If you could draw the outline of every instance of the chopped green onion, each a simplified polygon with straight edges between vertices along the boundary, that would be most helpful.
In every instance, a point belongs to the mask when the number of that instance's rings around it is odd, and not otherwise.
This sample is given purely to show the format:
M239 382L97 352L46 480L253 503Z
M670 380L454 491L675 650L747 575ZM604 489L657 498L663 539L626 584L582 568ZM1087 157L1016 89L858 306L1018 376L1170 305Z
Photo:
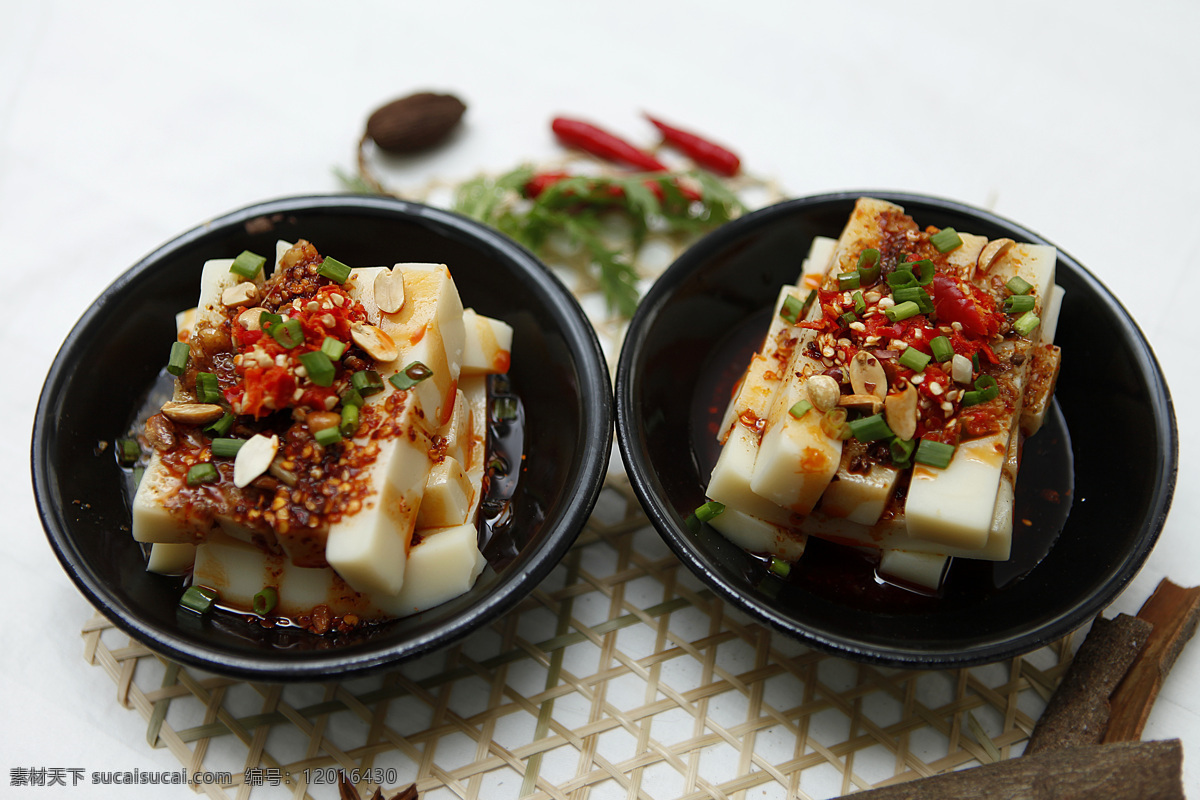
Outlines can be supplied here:
M254 278L265 263L266 258L247 250L245 250L234 259L229 271L246 278Z
M167 371L174 376L179 376L183 374L187 365L190 353L190 346L186 343L181 341L177 341L172 344L167 367Z
M918 463L943 469L949 465L955 450L955 446L946 443L922 439L912 459Z
M351 268L343 263L332 258L326 257L318 270L318 274L340 284L345 283L350 276Z
M196 377L196 390L198 400L202 403L218 404L224 400L224 397L220 390L217 376L213 373L205 372L197 372Z
M980 368L979 355L978 350L972 354L972 358L971 358L973 370L978 372Z
M997 386L997 381L993 376L987 375L982 375L974 381L974 389L983 390L988 388Z
M882 414L875 415L852 421L848 423L852 435L860 441L869 442L891 437L895 435L884 419Z
M812 288L806 296L801 309L801 316L806 316L818 297L818 291Z
M361 394L364 398L379 392L383 390L383 384L379 373L373 370L363 370L353 374L351 378L351 384L353 388Z
M860 274L857 272L840 273L837 278L839 289L843 291L860 288Z
M218 436L224 436L231 428L235 420L234 414L226 412L222 417L205 428L204 430L215 434Z
M703 522L707 522L723 513L726 507L724 504L714 501L708 501L696 509L694 513L697 519Z
M804 303L794 296L789 294L786 298L781 308L780 315L787 322L794 324L798 321L802 313L804 307Z
M903 352L897 360L899 364L908 368L916 372L922 372L929 363L931 359L930 355L923 352L912 346L908 346Z
M981 375L974 383L974 391L968 391L964 393L960 403L964 406L971 406L996 399L999 395L999 389L994 377L987 375Z
M861 285L866 286L874 284L879 278L881 269L880 254L878 250L873 248L865 248L860 254L857 265Z
M335 378L336 368L328 355L322 349L299 354L299 360L305 369L310 380L318 386L325 387L331 386Z
M398 390L407 390L432 376L434 372L420 361L413 361L399 372L388 379Z
M867 307L865 300L861 291L857 291L853 293L854 307L855 314L865 314Z
M320 445L327 446L338 442L343 438L338 426L333 426L316 431L314 438Z
M1028 295L1013 295L1005 299L1003 306L1004 313L1012 314L1017 313L1023 313L1033 311L1035 304L1035 297Z
M954 352L953 347L949 339L945 336L938 336L929 342L935 360L940 363L949 360L953 358Z
M897 272L908 272L912 274L912 279L917 285L926 286L930 284L936 272L936 268L932 261L928 259L921 259L921 260L897 264L896 269Z
M340 432L343 437L351 437L358 429L360 422L360 411L358 406L354 405L343 405L341 415L341 421L339 427Z
M493 402L493 414L497 420L509 421L517 419L518 415L518 406L515 398L511 397L497 397Z
M320 351L324 353L329 359L336 361L340 359L347 349L347 344L333 337L326 336L321 346Z
M1038 316L1032 311L1027 311L1019 318L1014 323L1014 328L1020 335L1028 337L1031 332L1039 326L1040 320Z
M275 608L278 603L278 593L275 587L267 586L253 596L252 603L253 612L261 616L269 613Z
M192 584L181 596L179 603L181 607L199 614L208 613L219 596L216 591L207 587Z
M269 332L269 327L283 322L283 317L279 314L263 311L259 317L260 325L262 329Z
M292 349L306 341L299 321L294 318L272 325L269 330L270 335L282 346L287 349Z
M842 440L850 438L852 434L850 427L846 422L847 416L846 408L836 407L828 410L819 421L823 433L830 438Z
M907 301L886 309L885 314L890 322L896 322L908 319L919 314L920 309L916 302Z
M909 269L898 269L887 275L886 280L886 284L893 289L918 286L916 278Z
M947 253L963 245L963 241L954 228L947 227L930 237L930 243L941 253Z
M849 326L853 322L857 321L857 316L852 312L846 312L839 317L839 321L842 326Z
M1019 276L1014 276L1004 285L1015 295L1026 295L1033 289L1033 285Z
M127 466L136 463L141 456L141 450L140 445L136 439L122 439L118 441L118 457L119 463Z
M934 309L931 297L924 289L917 286L896 288L893 293L893 299L897 304L905 302L915 302L921 313L926 314L932 313Z
M211 443L212 454L217 457L235 457L244 444L246 440L234 438L214 438Z
M811 403L807 400L800 400L793 405L789 410L789 414L794 418L799 419L809 412L813 407Z
M186 482L189 487L194 487L202 484L215 482L219 480L219 473L215 465L209 462L205 462L191 467L186 474Z
M909 466L912 454L916 446L916 441L912 439L904 440L898 437L891 439L890 446L890 453L893 464L898 467L905 467Z
M781 578L786 578L790 574L791 568L791 563L777 556L771 555L768 566L769 571Z
M348 386L340 393L340 400L343 406L353 406L360 407L364 405L364 400L360 392L352 386Z

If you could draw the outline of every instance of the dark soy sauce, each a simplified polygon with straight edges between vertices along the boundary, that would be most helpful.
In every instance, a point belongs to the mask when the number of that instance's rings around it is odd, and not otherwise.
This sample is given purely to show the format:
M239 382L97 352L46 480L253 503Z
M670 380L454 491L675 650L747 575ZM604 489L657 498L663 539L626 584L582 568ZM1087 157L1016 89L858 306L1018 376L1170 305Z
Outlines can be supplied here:
M1060 409L1055 401L1040 431L1025 441L1015 495L1012 555L1006 563L952 558L940 591L935 594L921 587L909 587L883 579L877 572L878 551L842 546L810 536L804 555L794 566L786 579L825 599L866 611L927 611L948 603L961 604L979 601L1018 582L1041 561L1063 529L1070 511L1074 470L1070 438ZM727 333L715 346L700 372L690 411L691 444L698 474L705 485L721 451L716 436L725 408L752 354L760 349L770 323L769 308L750 317ZM762 560L765 574L767 558L754 554Z

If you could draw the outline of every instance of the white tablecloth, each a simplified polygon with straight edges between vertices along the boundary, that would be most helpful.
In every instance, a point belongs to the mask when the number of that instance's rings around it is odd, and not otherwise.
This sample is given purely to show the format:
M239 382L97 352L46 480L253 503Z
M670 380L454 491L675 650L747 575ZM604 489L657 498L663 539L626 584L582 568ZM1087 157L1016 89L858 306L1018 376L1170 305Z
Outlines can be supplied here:
M558 112L593 119L648 144L654 139L640 112L649 110L736 146L751 172L777 178L789 195L868 187L930 193L989 208L1058 241L1114 291L1145 331L1166 373L1180 418L1179 488L1161 542L1112 610L1134 613L1164 575L1185 586L1200 583L1200 543L1191 520L1200 508L1200 428L1189 411L1196 390L1194 270L1200 269L1200 224L1194 195L1200 175L1200 52L1195 45L1200 6L1188 0L1129 3L1024 1L1005 4L930 2L551 3L245 2L164 3L2 0L0 12L0 269L9 283L0 295L0 349L7 365L0 400L5 427L3 469L5 641L0 660L5 700L0 742L3 768L177 769L168 751L146 748L142 719L115 706L110 679L82 662L78 631L91 613L52 556L36 516L29 479L28 434L41 381L66 332L99 292L148 250L208 218L255 201L286 195L339 190L333 168L349 170L367 112L388 99L422 89L453 91L469 104L464 126L450 145L422 158L393 162L384 173L394 185L419 185L432 176L455 178L559 154L547 123ZM1200 792L1200 644L1179 659L1156 704L1144 737L1184 740L1188 787ZM3 774L6 797L66 796L65 789L11 789ZM139 787L123 797L164 797L159 788Z

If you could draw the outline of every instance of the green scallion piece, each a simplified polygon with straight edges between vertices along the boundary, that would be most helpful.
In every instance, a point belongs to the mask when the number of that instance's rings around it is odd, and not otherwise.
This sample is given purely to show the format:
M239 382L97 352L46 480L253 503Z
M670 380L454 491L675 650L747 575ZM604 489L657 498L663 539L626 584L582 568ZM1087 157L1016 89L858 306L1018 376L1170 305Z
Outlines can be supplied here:
M254 278L262 268L266 261L265 257L256 254L247 250L245 250L234 259L229 271L246 278Z
M842 326L848 326L859 318L853 312L846 312L839 317L839 321Z
M789 294L786 298L780 310L780 317L792 324L798 322L803 311L804 303L794 296Z
M886 282L893 290L902 288L919 286L917 280L911 270L898 268L886 276Z
M953 347L949 339L946 336L942 335L936 337L930 341L930 347L934 358L939 364L953 358L954 352Z
M930 237L930 243L941 253L947 253L963 245L963 241L953 228L947 227Z
M220 437L225 435L231 428L235 420L234 414L226 412L222 417L205 428L204 430Z
M345 352L347 348L347 344L333 337L326 336L321 345L320 351L333 361L339 360Z
M950 464L956 447L946 443L922 439L919 444L913 457L914 462L937 468L944 469Z
M917 286L906 287L896 288L893 293L893 299L897 304L905 302L915 302L921 313L925 314L932 313L934 309L931 298L924 288Z
M1013 276L1005 285L1013 295L1025 295L1032 291L1033 287L1030 283L1019 276Z
M910 465L912 454L917 445L916 441L911 439L905 440L895 437L890 443L890 453L893 464L898 467L905 468Z
M974 383L974 390L965 392L961 400L962 406L971 406L996 399L999 395L999 388L994 377L987 375L981 375Z
M136 439L130 439L122 439L117 442L118 447L117 452L118 461L123 465L128 466L137 462L141 456L141 450L140 445Z
M340 284L345 283L350 276L351 268L343 263L327 256L318 271L318 274Z
M973 353L971 358L972 362L973 370L977 372L980 368L979 354L977 350L975 353Z
M837 276L839 290L844 291L858 289L861 284L859 272L854 272L842 273Z
M262 616L268 614L275 608L278 603L278 593L275 587L267 586L255 594L252 599L252 608L255 614Z
M923 371L929 363L931 359L930 355L923 352L912 346L908 346L903 352L897 360L899 364L918 373Z
M908 319L919 314L920 309L916 302L907 301L886 309L885 314L890 322L896 322Z
M362 370L351 375L351 386L364 398L377 393L383 390L383 383L379 373L373 370Z
M271 325L268 332L281 346L287 349L293 349L305 341L303 331L300 322L294 318Z
M714 501L708 501L696 509L694 514L697 519L702 522L707 522L723 513L726 508L724 504Z
M494 399L492 406L492 411L495 418L501 421L509 421L516 420L518 416L518 405L514 397L501 396Z
M420 361L414 361L388 379L398 390L407 390L432 376L434 371Z
M812 289L806 296L801 309L801 316L806 317L818 297L818 290Z
M315 440L324 447L335 443L341 441L342 435L338 425L319 430L313 435Z
M1030 295L1012 295L1005 299L1003 306L1004 313L1013 314L1024 314L1022 313L1033 311L1035 306L1035 298Z
M857 270L860 277L860 283L863 287L872 285L878 281L881 273L881 266L877 257L874 262L866 266L862 265L862 259L860 256L860 264Z
M777 556L771 556L769 561L768 568L770 572L781 578L786 578L790 574L791 568L791 563Z
M230 458L235 457L244 444L246 440L234 438L214 438L211 443L211 449L213 456L219 457Z
M853 296L855 313L860 315L866 313L867 307L865 300L861 291L856 291Z
M167 371L174 376L181 376L185 371L188 361L190 353L190 348L188 343L177 341L172 343L167 367Z
M209 462L205 462L191 467L186 474L186 482L189 487L193 487L208 483L219 481L219 473L215 465Z
M858 269L868 268L879 263L880 257L880 252L874 248L866 248L861 251L857 264Z
M364 400L360 392L352 386L347 386L341 393L339 397L343 407L348 406L353 406L360 407L364 405Z
M310 380L317 386L328 387L332 385L336 372L336 368L328 355L320 349L300 354L298 358L305 369Z
M891 437L895 435L886 422L882 414L875 415L847 422L854 437L863 442L869 442Z
M922 259L914 264L914 272L919 286L928 286L932 281L936 273L936 268L932 261L926 259Z
M208 613L218 598L217 592L210 588L192 584L182 595L179 602L180 606L190 611L200 614Z
M197 372L196 377L196 386L197 398L201 403L218 404L225 399L219 387L218 377L213 373L205 372Z
M1027 337L1040 325L1040 318L1032 311L1027 311L1014 322L1014 329L1021 335Z
M811 403L807 400L800 400L793 405L789 410L789 414L794 418L799 419L809 412L813 407Z
M988 388L997 386L997 381L992 375L982 375L974 381L974 388L980 390L984 390Z
M283 317L279 314L263 311L259 316L260 325L263 330L269 332L269 327L283 322Z
M360 421L360 413L359 406L353 405L343 405L341 415L341 422L339 426L339 430L343 437L352 437L359 427Z

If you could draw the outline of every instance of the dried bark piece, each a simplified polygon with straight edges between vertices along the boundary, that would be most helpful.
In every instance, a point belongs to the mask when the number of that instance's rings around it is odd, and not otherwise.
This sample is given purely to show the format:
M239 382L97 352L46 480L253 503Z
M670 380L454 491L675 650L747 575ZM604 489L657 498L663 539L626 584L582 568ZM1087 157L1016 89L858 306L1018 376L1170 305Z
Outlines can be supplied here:
M1154 629L1147 644L1111 697L1112 714L1104 739L1105 743L1139 740L1152 706L1165 679L1183 647L1194 634L1200 621L1200 587L1183 588L1164 578L1139 611L1138 617L1152 624Z
M1102 797L1106 800L1185 800L1182 776L1182 745L1176 741L1124 743L1067 748L931 777L852 795L857 800L957 800L976 797L997 800L1080 800Z
M1151 623L1133 616L1122 614L1111 620L1097 618L1075 657L1066 675L1054 693L1034 728L1025 751L1025 756L1069 747L1101 743L1109 724L1110 712L1109 698L1146 644L1153 627Z

